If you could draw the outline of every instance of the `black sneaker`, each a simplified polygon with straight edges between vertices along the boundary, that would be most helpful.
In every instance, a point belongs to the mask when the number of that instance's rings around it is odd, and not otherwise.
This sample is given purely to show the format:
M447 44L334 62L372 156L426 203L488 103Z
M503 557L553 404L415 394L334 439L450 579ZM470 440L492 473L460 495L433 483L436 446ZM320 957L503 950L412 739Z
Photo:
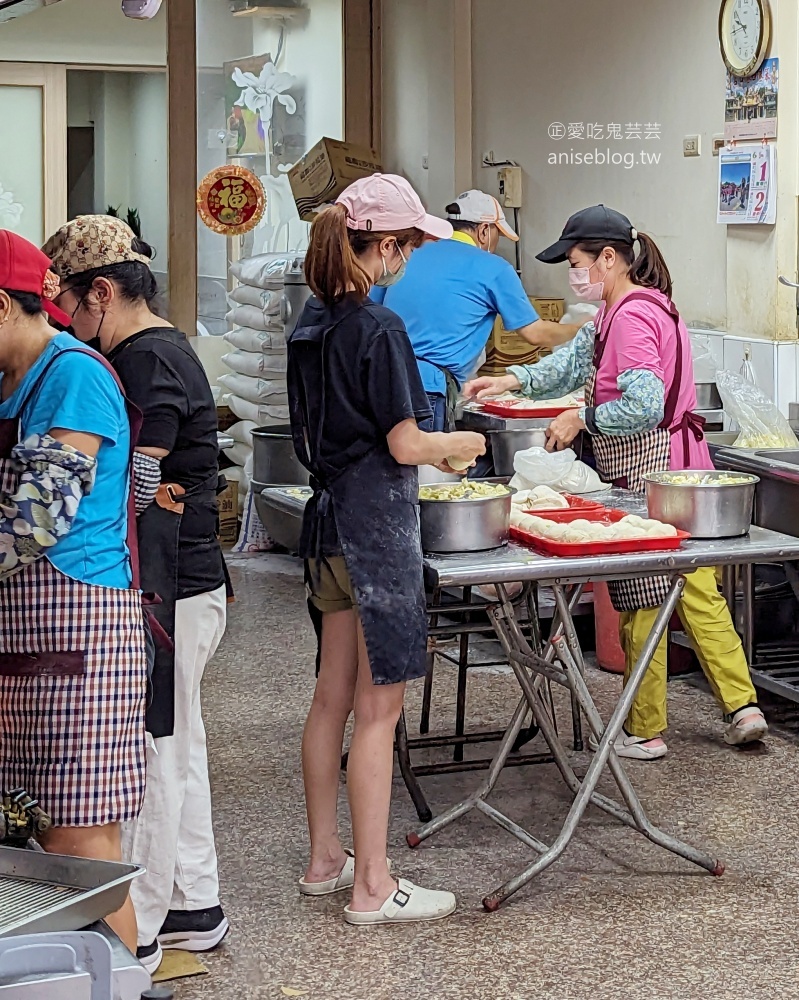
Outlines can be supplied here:
M203 952L212 950L219 945L229 930L229 924L220 905L206 910L186 911L170 910L158 936L158 942L163 949L178 949L193 952Z
M153 944L138 947L136 956L140 963L151 976L157 971L163 959L163 951L158 939L151 943Z

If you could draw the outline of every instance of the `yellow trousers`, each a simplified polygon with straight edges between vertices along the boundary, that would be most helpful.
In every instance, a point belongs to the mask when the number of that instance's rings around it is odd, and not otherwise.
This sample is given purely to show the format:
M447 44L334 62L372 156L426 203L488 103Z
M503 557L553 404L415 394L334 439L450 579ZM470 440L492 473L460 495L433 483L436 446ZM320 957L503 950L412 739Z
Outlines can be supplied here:
M725 713L730 714L747 705L758 703L741 643L735 630L727 604L717 588L715 571L711 568L702 568L686 577L685 591L676 609L713 692ZM641 685L626 721L625 728L631 735L648 739L658 736L667 728L667 635L664 635ZM626 661L625 686L660 610L656 607L622 613L620 617L620 638Z

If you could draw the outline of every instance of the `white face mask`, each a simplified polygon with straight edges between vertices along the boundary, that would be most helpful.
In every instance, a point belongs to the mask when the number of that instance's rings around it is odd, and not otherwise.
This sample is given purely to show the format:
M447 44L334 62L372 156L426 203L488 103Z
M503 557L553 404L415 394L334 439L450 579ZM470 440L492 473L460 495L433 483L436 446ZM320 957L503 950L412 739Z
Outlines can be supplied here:
M388 270L386 258L383 258L383 274L375 283L377 287L390 287L398 282L404 276L407 265L407 259L403 253L401 247L397 243L397 249L403 262L397 272L392 272Z

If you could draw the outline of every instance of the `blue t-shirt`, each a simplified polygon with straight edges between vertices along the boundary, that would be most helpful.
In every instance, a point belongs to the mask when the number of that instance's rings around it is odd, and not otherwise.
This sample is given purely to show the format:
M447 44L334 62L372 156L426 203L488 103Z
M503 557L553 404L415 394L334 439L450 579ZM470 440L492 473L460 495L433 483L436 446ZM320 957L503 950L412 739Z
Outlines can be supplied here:
M77 342L67 332L56 335L11 396L0 404L0 418L20 418L22 439L31 434L44 434L56 428L95 435L103 439L97 456L96 477L92 491L82 499L71 530L47 552L47 557L54 567L67 576L87 584L125 589L131 585L130 556L126 545L130 447L130 427L124 400L113 378L99 361L76 350ZM20 407L53 355L67 353L53 363L41 384L19 413Z
M425 389L431 393L446 393L445 376L434 364L446 367L460 383L470 376L499 314L506 329L514 330L535 322L538 317L515 270L505 259L482 250L473 243L455 239L428 243L412 253L404 277L388 289L374 288L371 296L399 315L404 322L419 365ZM425 358L435 364L423 363Z

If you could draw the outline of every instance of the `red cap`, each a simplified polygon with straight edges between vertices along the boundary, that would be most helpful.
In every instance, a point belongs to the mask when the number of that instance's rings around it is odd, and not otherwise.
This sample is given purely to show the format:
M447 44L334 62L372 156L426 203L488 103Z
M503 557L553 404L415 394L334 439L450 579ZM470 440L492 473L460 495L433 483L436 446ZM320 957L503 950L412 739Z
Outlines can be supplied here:
M41 297L44 310L59 325L65 328L71 326L71 317L58 307L50 300L58 294L58 280L56 275L52 273L50 260L40 249L19 235L6 230L0 230L0 288L13 291L27 292Z

